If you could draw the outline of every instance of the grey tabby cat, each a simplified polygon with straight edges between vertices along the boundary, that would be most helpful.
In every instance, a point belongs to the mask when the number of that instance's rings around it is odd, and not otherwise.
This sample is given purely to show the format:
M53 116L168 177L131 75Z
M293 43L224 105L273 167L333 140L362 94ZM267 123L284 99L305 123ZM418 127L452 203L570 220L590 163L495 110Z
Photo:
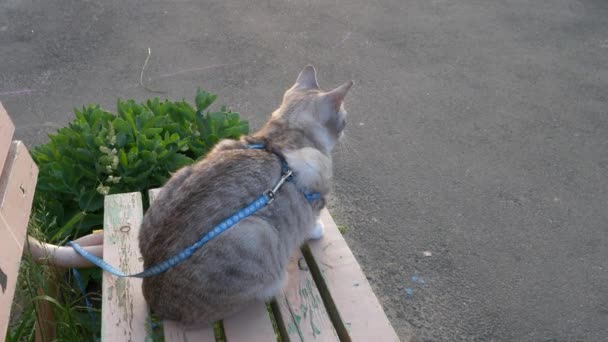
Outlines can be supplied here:
M317 221L329 190L332 173L331 151L341 136L346 122L346 112L343 106L345 96L353 83L348 82L329 92L323 92L318 86L314 67L308 66L302 70L293 86L285 93L282 103L259 132L238 140L222 140L203 160L192 166L182 168L172 176L144 217L139 238L139 243L146 268L163 261L193 244L212 228L274 186L281 176L282 165L277 154L285 159L294 173L294 179L279 190L275 201L208 242L190 258L164 273L143 280L143 294L152 311L164 319L171 319L189 325L215 321L232 315L254 302L265 301L280 293L286 281L286 267L293 251L310 238L321 238L324 229ZM322 198L309 203L302 191L318 192ZM264 143L266 150L247 149L247 144Z

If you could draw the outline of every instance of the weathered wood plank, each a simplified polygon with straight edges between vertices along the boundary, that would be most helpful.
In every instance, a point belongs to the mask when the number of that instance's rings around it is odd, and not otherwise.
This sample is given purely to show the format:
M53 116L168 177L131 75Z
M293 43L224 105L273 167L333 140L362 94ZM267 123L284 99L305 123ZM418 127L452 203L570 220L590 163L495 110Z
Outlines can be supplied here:
M29 220L38 172L38 169L28 152L24 144L19 141L13 141L0 178L0 213L8 223L8 229L21 248L22 248L26 233L26 228Z
M119 278L104 271L102 289L102 341L145 341L148 335L146 324L148 317L148 310L141 288L142 279L132 278ZM103 253L105 261L127 273L135 273L143 270L143 265L138 246L138 234L143 214L141 193L125 193L127 194L107 195L104 202L104 240Z
M149 198L150 204L156 199L161 190L161 188L156 188L158 189L152 189L148 191Z
M210 326L202 328L195 328L185 327L178 323L173 321L164 320L163 324L164 332L165 342L182 342L186 341L207 342L215 342L216 340L214 334L213 328Z
M165 320L163 324L165 340L167 342L198 341L203 342L214 342L215 338L213 329L211 325L196 328L190 327L187 328L178 323L173 321ZM153 189L148 192L150 204L156 199L161 189Z
M11 145L11 141L14 131L15 127L3 106L0 101L0 172L2 170Z
M276 298L277 307L280 315L277 320L282 327L280 328L290 341L339 341L336 331L326 310L323 301L314 281L307 264L299 248L292 257L288 266L288 283L282 294Z
M251 306L237 314L223 320L224 331L226 336L227 341L233 342L276 341L274 329L265 303L260 302Z
M337 320L336 328L341 340L364 341L399 341L399 340L363 272L326 208L321 214L321 219L325 227L325 234L323 238L309 243L310 262L311 269L317 273L315 278L322 278L323 282L317 285L324 296L327 290L330 297L328 308L330 315L334 315L334 324Z
M10 311L14 294L23 247L32 204L38 170L23 144L17 141L10 144L9 152L2 157L4 165L0 179L0 337L5 337L10 315ZM0 136L1 144L5 144L4 137Z
M0 213L0 238L0 337L6 336L7 328L9 321L11 307L16 285L22 252L22 244L18 243L12 236L12 233L9 231L8 224Z

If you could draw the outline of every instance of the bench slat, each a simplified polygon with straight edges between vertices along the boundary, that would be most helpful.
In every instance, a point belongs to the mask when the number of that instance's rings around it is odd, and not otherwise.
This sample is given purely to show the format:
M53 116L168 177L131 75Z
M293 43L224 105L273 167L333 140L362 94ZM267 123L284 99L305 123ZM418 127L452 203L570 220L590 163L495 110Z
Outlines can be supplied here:
M104 271L102 289L102 340L109 341L143 341L147 339L146 322L148 318L148 310L141 288L142 280L135 278L119 278ZM127 273L134 273L139 272L144 268L138 246L138 234L143 215L141 193L126 193L106 196L104 203L104 246L103 250L104 260L112 265L118 265L118 268Z
M337 331L342 340L363 341L399 341L397 336L373 291L362 270L338 229L326 208L321 212L321 219L325 227L325 233L323 238L309 243L310 254L314 260L316 269L320 271L324 284L318 284L323 293L325 289L329 292L332 301L342 324L336 326Z
M14 141L11 145L10 151L0 178L0 212L7 221L15 239L19 242L22 247L25 237L27 224L29 220L38 172L38 169L28 152L24 144L19 141Z
M226 336L227 341L234 342L257 342L276 341L274 329L265 303L258 303L251 306L239 313L223 320L224 331Z
M6 336L7 328L9 321L11 307L17 282L18 274L22 252L22 245L13 239L5 220L0 215L0 235L2 238L0 241L0 337Z
M14 131L15 127L3 106L0 101L0 172L2 170L11 145L11 141Z
M9 143L8 155L0 176L0 337L5 337L13 298L17 280L19 267L30 214L38 171L25 146L19 141ZM0 111L4 110L0 106ZM3 141L5 137L0 137Z
M213 330L211 326L203 328L187 328L176 322L168 320L164 320L163 324L164 332L165 342L181 342L186 341L209 342L214 342L216 341Z
M299 248L292 257L288 266L288 284L282 295L278 296L276 300L280 315L280 320L284 329L283 334L288 336L289 341L339 341L336 331L326 310L323 301L314 281L307 264Z
M204 342L214 342L215 338L213 329L211 325L198 328L191 328L187 329L180 324L176 322L164 319L163 324L165 340L167 342L197 341ZM161 189L153 189L148 192L150 204L156 199Z

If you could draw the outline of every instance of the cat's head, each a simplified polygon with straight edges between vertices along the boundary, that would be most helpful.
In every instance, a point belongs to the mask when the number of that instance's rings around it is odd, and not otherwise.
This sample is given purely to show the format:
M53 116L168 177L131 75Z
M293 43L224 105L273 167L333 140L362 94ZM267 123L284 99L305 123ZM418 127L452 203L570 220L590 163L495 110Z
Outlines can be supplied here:
M330 91L321 91L316 78L316 72L313 66L309 65L302 70L296 80L295 84L285 92L281 105L273 114L274 119L282 119L290 128L299 129L305 132L325 149L325 152L330 152L343 134L346 123L347 112L344 108L344 98L354 82L349 81Z

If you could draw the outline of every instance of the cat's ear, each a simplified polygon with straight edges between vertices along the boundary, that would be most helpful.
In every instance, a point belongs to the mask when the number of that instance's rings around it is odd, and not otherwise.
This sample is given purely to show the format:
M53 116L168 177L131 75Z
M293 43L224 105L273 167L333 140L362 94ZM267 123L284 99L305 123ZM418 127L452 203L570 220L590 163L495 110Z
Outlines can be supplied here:
M339 108L343 101L346 95L355 82L349 81L328 92L323 95L329 102L337 108Z
M301 71L293 87L294 88L307 90L310 89L319 89L319 86L317 82L315 69L312 65L308 65Z

